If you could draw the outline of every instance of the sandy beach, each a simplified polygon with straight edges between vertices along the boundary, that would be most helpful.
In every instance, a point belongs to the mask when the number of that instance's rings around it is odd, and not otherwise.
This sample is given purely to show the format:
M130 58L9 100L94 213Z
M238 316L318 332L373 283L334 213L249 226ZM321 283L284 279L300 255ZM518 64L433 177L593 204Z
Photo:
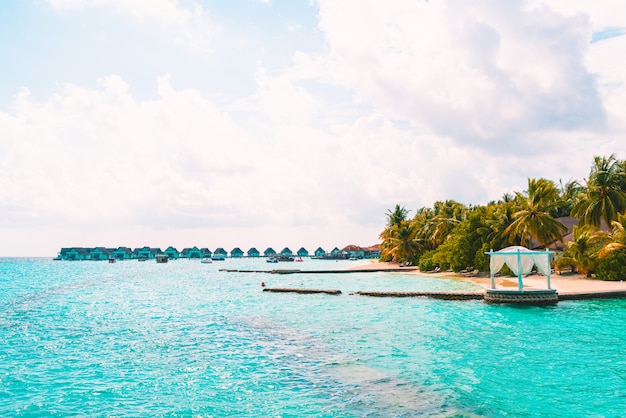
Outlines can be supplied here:
M576 293L622 291L626 290L626 284L622 281L605 281L590 279L578 274L562 274L564 275L553 274L551 277L551 287L561 293ZM371 262L363 265L353 267L356 269L368 269L375 268L383 270L400 271L405 271L409 274L422 275L433 277L439 277L465 281L474 283L485 288L490 288L490 279L488 273L483 273L476 277L465 277L463 274L451 272L429 273L423 273L413 270L410 271L406 268L394 263L381 262L377 260L371 260ZM527 276L523 278L524 289L547 289L547 277L538 275ZM518 288L517 277L496 277L495 282L497 288L510 289Z

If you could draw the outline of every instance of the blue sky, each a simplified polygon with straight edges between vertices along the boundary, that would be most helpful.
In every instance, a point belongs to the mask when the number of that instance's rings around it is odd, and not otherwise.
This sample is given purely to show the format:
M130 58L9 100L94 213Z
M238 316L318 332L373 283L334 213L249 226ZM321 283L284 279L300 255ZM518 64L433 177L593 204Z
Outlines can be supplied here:
M195 0L10 0L0 3L0 206L0 256L53 256L63 246L173 246L309 248L375 244L385 224L385 211L398 203L412 210L449 198L468 204L482 204L524 187L528 177L545 177L555 181L586 178L594 155L626 156L626 6L620 1L542 0L524 1L398 0L391 2L352 0L213 1Z

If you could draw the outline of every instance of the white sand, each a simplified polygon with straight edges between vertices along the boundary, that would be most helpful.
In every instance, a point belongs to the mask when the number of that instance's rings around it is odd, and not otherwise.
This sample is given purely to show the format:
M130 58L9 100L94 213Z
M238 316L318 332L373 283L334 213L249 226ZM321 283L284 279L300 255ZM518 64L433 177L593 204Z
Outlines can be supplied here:
M588 279L581 275L573 274L562 275L554 274L551 277L551 287L562 293L580 293L593 292L626 291L626 284L622 281L605 281ZM428 274L415 271L407 271L408 274L426 275L430 277L440 277L466 281L474 283L485 288L491 288L489 275L484 273L477 277L466 277L459 273L445 272L433 274ZM547 278L544 276L534 275L523 278L524 289L547 289ZM386 263L375 260L371 260L371 262L363 265L353 267L356 269L367 269L378 268L386 270L394 270L401 271L404 269L393 263ZM518 287L517 277L499 277L495 279L496 288L510 289Z

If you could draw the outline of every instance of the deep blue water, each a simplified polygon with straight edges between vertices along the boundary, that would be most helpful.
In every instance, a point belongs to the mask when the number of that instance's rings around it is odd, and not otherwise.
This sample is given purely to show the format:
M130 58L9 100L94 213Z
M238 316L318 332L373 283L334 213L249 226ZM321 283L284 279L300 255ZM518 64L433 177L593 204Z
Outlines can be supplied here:
M219 272L219 268L342 268L354 262L307 261L295 264L267 264L262 260L229 260L202 265L199 261L175 260L163 265L149 262L62 262L38 259L0 259L0 416L90 416L387 417L474 416L497 417L625 417L626 403L626 300L562 302L549 308L486 305L479 301L450 302L417 298L367 298L348 294L360 290L474 290L471 284L439 278L429 278L393 273L311 274L279 275ZM261 281L269 286L341 289L341 296L262 293Z

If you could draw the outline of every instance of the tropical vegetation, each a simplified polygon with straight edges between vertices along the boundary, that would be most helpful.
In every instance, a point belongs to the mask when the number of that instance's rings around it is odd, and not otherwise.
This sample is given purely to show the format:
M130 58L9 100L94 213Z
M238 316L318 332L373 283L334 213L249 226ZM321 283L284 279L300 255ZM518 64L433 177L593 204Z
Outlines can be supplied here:
M620 160L612 155L608 157L595 156L588 177L583 182L571 180L564 184L543 178L528 178L526 190L504 194L500 200L474 206L450 200L434 202L433 206L417 209L411 218L411 211L398 204L386 213L387 221L385 228L380 234L381 244L381 260L417 265L424 271L436 269L459 271L466 269L489 270L489 259L485 252L501 249L513 245L521 245L533 249L551 248L558 250L552 266L559 272L571 271L606 280L626 279L626 160Z

